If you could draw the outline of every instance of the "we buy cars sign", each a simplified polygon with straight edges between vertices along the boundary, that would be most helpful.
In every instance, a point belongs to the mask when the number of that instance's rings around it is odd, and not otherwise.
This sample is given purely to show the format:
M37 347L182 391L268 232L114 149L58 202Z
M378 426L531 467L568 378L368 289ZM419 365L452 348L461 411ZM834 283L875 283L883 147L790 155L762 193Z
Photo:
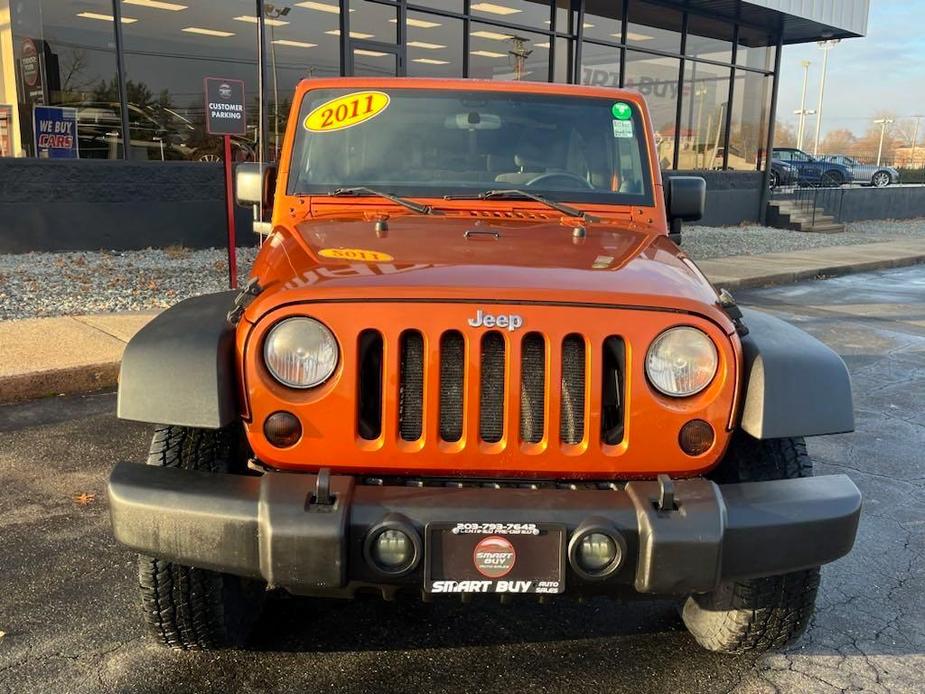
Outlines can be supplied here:
M42 106L35 106L33 112L33 119L36 156L42 158L78 158L77 115L77 110L73 108Z
M211 135L247 135L247 126L245 108L245 90L244 81L219 78L208 77L204 79L206 107L206 124L207 132Z

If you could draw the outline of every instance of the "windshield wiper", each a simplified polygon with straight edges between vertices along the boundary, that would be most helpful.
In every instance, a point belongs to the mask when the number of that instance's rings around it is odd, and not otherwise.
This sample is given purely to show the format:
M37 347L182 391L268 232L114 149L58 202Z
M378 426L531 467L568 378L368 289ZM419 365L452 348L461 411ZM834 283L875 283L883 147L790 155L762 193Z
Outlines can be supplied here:
M372 189L364 186L358 187L342 187L328 193L329 196L354 196L366 194L384 198L420 214L433 214L433 209L431 206L423 205L400 197L392 194Z
M553 201L541 195L527 191L516 189L495 189L475 194L446 195L443 199L450 200L476 199L481 200L509 198L515 199L519 198L528 199L541 203L566 215L579 218L586 222L596 222L598 219L581 210L565 204Z

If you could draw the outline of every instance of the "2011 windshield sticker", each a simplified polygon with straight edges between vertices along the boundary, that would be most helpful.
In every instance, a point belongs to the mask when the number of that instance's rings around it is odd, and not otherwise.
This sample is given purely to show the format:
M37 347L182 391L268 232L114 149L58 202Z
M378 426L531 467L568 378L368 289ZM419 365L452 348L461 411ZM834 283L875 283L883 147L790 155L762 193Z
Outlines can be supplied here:
M361 91L339 97L324 103L312 110L304 120L303 127L310 132L321 133L343 130L370 120L384 112L389 105L390 99L389 95L383 92L375 91Z
M324 258L331 259L357 261L373 263L378 262L390 262L394 260L392 256L386 253L371 250L350 248L326 248L319 251L318 255Z

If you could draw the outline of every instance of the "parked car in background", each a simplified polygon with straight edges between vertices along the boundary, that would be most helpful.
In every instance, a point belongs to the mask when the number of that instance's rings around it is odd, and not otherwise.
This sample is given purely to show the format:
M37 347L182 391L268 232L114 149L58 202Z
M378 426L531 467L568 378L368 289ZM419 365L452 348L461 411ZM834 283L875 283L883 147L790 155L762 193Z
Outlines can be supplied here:
M798 180L798 170L794 165L777 159L771 159L771 170L769 176L769 188L774 189L783 186L788 186L795 185Z
M845 155L836 154L821 156L821 160L842 165L850 170L854 182L877 187L883 187L900 182L900 174L896 168L874 164L865 164L852 157Z
M774 148L772 156L774 160L782 161L791 165L797 169L798 184L817 185L829 187L842 185L853 180L853 175L849 169L843 165L818 159L799 149L793 148Z

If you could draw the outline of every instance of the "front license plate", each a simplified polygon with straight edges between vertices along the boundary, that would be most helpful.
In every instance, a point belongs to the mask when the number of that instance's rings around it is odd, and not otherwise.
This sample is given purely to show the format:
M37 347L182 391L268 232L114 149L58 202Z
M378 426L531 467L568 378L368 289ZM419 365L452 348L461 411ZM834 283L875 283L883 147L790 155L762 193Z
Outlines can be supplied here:
M429 593L540 593L555 594L564 592L564 571L565 565L564 528L560 525L524 523L461 523L428 524L425 533L425 591Z

